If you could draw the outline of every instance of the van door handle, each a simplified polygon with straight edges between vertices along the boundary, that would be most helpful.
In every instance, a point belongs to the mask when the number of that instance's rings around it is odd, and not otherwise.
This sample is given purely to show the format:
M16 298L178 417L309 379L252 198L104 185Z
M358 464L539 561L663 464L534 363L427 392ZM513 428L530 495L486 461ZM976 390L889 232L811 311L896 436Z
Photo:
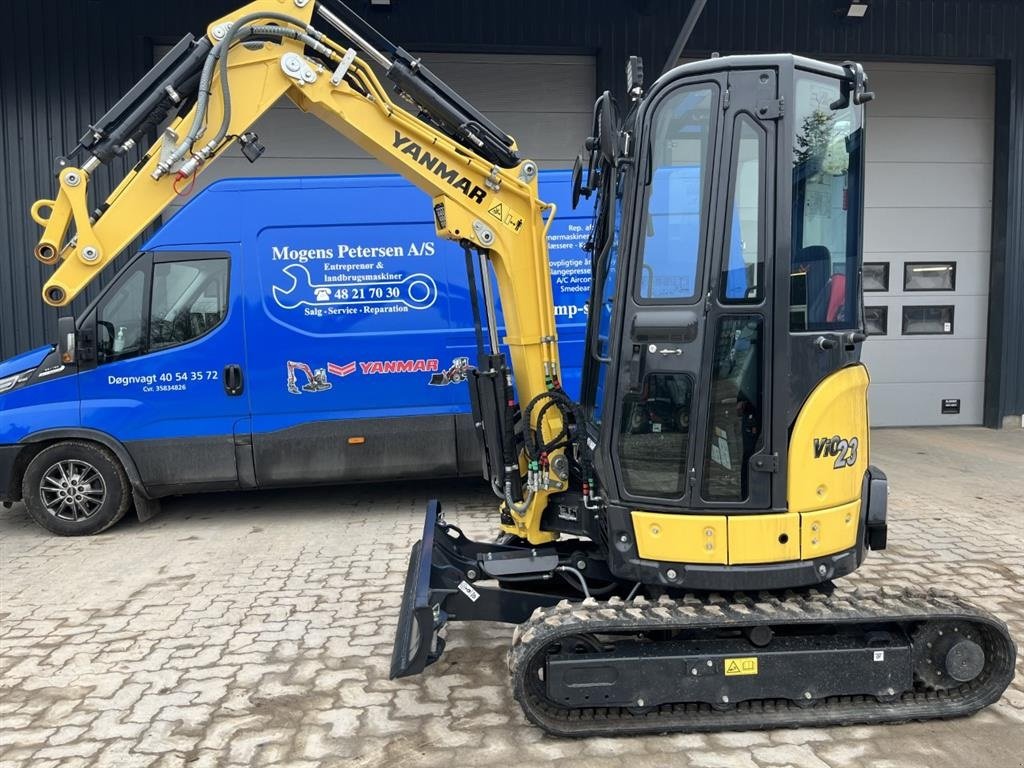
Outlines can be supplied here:
M242 394L244 388L243 383L243 376L241 366L236 364L230 364L224 367L223 383L226 393L230 396L237 396Z

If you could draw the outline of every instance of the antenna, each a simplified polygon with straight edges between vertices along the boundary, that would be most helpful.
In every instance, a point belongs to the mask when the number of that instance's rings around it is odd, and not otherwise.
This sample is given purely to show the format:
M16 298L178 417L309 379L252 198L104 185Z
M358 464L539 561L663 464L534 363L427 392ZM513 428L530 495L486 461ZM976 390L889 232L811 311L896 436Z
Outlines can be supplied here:
M693 3L661 72L663 74L676 65L705 7L707 0L693 0Z

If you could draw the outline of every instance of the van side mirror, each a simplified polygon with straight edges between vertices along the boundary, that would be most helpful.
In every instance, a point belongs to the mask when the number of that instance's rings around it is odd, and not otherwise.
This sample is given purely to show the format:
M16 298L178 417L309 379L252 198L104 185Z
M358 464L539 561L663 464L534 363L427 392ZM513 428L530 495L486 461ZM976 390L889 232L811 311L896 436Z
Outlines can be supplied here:
M66 316L58 318L58 336L57 347L61 363L66 364L64 365L76 363L77 339L77 335L75 322L75 318Z

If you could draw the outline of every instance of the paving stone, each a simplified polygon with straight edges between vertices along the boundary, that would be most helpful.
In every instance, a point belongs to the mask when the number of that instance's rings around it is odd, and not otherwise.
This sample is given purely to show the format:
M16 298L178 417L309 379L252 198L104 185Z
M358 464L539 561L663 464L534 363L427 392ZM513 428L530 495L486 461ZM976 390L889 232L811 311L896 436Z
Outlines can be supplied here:
M526 722L508 690L505 651L512 632L504 625L451 625L445 658L416 679L388 681L390 649L410 545L419 535L427 498L445 498L447 515L471 536L487 537L494 531L493 500L483 485L448 481L184 497L165 501L163 513L144 525L129 519L102 536L85 539L54 538L33 525L21 505L0 513L0 764L4 768L217 768L282 765L292 768L495 765L573 768L918 768L1017 768L1024 729L1024 673L1002 700L974 718L923 724L572 740L544 736ZM944 430L878 430L872 438L873 459L890 477L890 550L873 554L840 588L935 586L959 592L1005 619L1018 639L1024 632L1024 431ZM52 589L52 573L61 573L61 590Z

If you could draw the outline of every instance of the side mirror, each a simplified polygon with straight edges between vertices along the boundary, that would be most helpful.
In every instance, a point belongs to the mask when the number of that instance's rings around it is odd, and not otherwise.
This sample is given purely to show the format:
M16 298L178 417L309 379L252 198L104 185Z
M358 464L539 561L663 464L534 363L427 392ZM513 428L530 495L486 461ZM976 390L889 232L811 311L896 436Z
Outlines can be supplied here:
M62 364L68 365L76 362L77 346L77 333L74 317L60 317L58 320L58 331L57 350Z
M589 197L590 191L583 191L583 162L581 154L577 154L572 171L571 180L571 194L572 208L575 210L578 206L581 196L585 197Z
M598 148L602 154L602 159L610 165L614 165L618 153L621 124L617 103L609 91L605 91L597 101L596 110L596 135L598 139Z

